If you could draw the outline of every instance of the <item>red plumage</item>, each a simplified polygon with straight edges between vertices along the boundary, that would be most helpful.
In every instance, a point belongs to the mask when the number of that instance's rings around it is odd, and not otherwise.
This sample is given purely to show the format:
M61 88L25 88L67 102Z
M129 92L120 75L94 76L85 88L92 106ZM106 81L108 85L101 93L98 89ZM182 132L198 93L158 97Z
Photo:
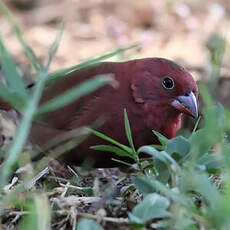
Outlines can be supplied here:
M105 117L105 122L97 130L121 143L127 145L128 143L125 133L124 124L124 107L127 111L133 136L135 147L137 148L144 145L157 143L157 138L153 135L152 130L156 130L168 138L173 138L180 127L182 112L197 117L197 109L196 100L198 96L198 91L196 83L190 74L182 67L169 60L160 58L147 58L120 63L105 62L97 64L98 65L73 72L66 77L55 82L46 88L41 99L41 104L90 78L100 74L112 73L118 84L117 88L109 84L95 91L64 107L46 115L45 118L49 125L37 123L33 125L30 136L36 143L43 144L47 142L54 137L66 131L93 124L101 116ZM118 158L111 153L96 151L88 148L93 145L110 144L94 135L90 135L85 141L69 152L62 155L62 159L69 164L74 164L79 165L85 159L90 158L94 161L95 166L106 167L114 166L115 162L111 161L111 157Z

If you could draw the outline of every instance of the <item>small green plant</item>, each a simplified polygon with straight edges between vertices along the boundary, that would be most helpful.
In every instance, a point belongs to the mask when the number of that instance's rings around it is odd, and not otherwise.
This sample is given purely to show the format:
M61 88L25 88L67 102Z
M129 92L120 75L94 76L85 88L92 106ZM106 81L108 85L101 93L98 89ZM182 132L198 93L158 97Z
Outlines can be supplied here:
M93 130L92 133L110 142L115 146L110 145L92 146L93 149L106 151L115 153L119 156L123 156L128 157L135 161L139 167L139 171L133 180L134 186L128 187L129 192L137 189L143 194L144 198L142 202L135 207L133 211L129 215L130 224L137 229L144 227L151 219L162 219L151 225L155 228L186 229L215 229L215 226L222 226L217 229L228 229L230 225L227 217L230 211L228 205L229 199L227 195L229 189L224 186L223 192L221 192L215 182L210 180L210 175L225 175L222 182L229 184L227 171L229 171L229 160L230 144L225 134L229 131L229 118L228 113L220 104L214 105L207 90L202 86L200 90L203 97L207 103L205 111L204 124L200 130L196 130L197 123L189 138L178 136L170 140L155 131L154 133L158 138L162 146L143 146L135 150L133 142L126 109L124 112L124 119L126 135L129 141L130 146L125 146L106 136ZM139 158L141 152L150 155L144 168L142 164L146 159ZM222 216L223 222L219 221L220 215L220 210L223 214ZM119 162L128 165L128 163L119 160Z

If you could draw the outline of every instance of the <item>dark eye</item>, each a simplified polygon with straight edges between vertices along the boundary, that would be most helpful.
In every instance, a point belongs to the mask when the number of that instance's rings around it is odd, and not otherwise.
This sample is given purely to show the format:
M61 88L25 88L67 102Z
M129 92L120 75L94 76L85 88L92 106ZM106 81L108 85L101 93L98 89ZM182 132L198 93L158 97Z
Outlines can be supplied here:
M173 79L169 77L165 77L162 82L163 87L166 89L173 89L174 87L174 83Z

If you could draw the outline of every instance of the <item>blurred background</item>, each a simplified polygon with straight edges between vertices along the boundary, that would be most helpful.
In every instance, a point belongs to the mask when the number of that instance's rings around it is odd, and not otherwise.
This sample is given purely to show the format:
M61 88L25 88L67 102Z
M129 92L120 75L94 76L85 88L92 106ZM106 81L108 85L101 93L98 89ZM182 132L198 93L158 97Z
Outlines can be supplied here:
M137 42L141 42L141 47L126 53L124 57L119 57L119 59L130 59L135 58L159 56L173 59L186 66L194 75L197 79L207 77L210 70L210 46L209 42L216 42L215 37L219 36L228 42L230 38L230 4L228 0L216 1L212 0L206 1L195 0L191 1L187 0L143 0L139 1L129 0L124 1L120 0L64 0L4 0L14 15L18 24L21 28L27 41L33 48L42 61L47 57L48 50L57 33L61 21L66 22L66 27L63 39L60 45L58 53L52 64L51 69L54 70L75 65L81 61L90 57L94 57L112 49ZM3 16L0 19L0 26L2 34L7 46L18 62L26 63L26 59L24 55L21 47L11 29L10 25ZM221 76L229 76L229 52L225 52L223 59L221 59ZM228 45L224 48L228 49Z

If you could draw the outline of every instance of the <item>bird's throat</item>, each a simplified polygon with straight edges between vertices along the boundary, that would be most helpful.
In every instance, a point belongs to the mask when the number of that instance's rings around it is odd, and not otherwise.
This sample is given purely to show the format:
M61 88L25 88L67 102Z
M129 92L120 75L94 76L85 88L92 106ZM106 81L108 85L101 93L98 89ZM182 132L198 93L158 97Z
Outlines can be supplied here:
M177 131L180 129L181 125L181 118L182 114L175 110L168 107L163 108L162 106L161 108L155 109L152 113L148 113L146 121L147 128L150 129L154 130L161 133L161 134L170 139L174 137L175 137Z

